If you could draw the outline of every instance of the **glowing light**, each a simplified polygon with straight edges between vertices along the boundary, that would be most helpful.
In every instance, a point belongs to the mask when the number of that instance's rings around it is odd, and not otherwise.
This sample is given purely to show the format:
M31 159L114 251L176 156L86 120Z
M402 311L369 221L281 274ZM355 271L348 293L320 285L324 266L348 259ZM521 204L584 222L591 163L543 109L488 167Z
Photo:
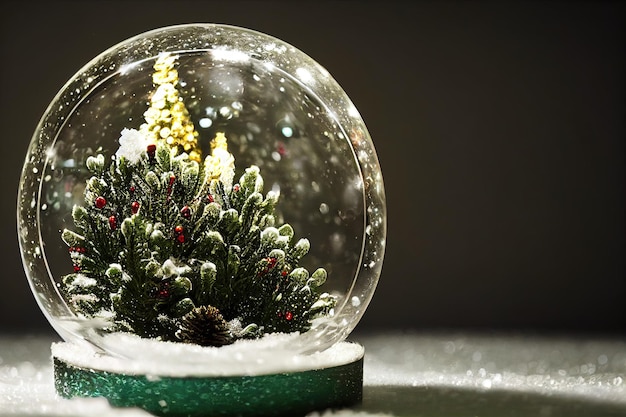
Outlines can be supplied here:
M360 116L360 115L353 103L350 103L347 110L348 110L348 112L349 116L357 118L361 117Z
M287 138L289 138L293 136L293 132L294 133L292 128L288 126L286 126L281 129L281 131L282 135Z
M199 126L202 128L207 128L211 127L213 122L212 121L210 118L206 117L205 118L201 118L198 122Z
M236 50L231 50L223 48L217 48L212 51L212 53L215 59L220 60L235 62L245 62L250 59L248 55L243 52Z
M131 63L121 66L119 72L121 75L125 75L126 74L137 66L138 62L134 62L132 63Z
M306 69L302 67L296 69L296 74L300 79L302 81L306 83L310 83L314 81L314 78L310 72Z

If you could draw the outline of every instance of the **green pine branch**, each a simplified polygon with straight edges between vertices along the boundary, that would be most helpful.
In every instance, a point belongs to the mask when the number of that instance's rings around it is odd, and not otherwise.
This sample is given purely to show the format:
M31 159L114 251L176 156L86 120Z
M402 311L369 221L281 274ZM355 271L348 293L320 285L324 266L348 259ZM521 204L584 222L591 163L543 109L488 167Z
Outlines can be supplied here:
M62 236L69 248L75 271L64 276L62 289L75 312L90 317L110 317L110 331L128 331L141 336L219 346L242 337L257 337L267 332L308 331L312 318L329 313L336 300L319 289L326 279L326 271L320 268L311 274L298 264L310 249L307 239L294 240L294 231L289 224L277 225L273 214L278 200L277 194L270 192L263 195L263 180L256 165L245 169L238 183L227 190L223 183L207 176L203 166L159 142L153 153L145 152L137 163L131 163L123 157L107 165L103 154L88 158L87 167L93 175L86 183L85 204L73 209L74 230L64 230Z

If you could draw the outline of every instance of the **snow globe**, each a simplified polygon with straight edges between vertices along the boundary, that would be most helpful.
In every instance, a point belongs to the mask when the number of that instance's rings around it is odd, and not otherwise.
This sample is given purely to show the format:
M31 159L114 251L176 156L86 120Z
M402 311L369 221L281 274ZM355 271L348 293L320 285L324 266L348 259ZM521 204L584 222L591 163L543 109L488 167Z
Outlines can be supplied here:
M158 415L299 415L315 409L348 405L361 400L363 347L346 339L358 323L374 293L382 267L386 233L386 213L383 180L372 140L357 109L331 75L309 56L277 38L248 29L218 24L188 24L155 29L124 41L101 53L74 75L50 103L34 133L23 168L18 195L18 235L25 271L35 298L51 325L65 341L52 346L57 393L65 397L104 396L115 406L139 406Z

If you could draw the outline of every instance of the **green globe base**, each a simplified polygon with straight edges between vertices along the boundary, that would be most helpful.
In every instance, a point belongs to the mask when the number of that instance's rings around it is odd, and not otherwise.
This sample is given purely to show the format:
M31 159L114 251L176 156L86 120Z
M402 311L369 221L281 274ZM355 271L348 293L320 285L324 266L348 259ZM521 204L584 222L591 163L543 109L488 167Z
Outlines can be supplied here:
M113 407L138 407L158 416L212 416L228 417L303 416L313 411L341 408L357 404L362 400L363 382L363 355L349 359L346 363L319 368L269 374L225 376L188 375L184 376L148 375L101 370L74 363L66 357L62 358L53 355L55 390L63 398L88 397L105 397Z

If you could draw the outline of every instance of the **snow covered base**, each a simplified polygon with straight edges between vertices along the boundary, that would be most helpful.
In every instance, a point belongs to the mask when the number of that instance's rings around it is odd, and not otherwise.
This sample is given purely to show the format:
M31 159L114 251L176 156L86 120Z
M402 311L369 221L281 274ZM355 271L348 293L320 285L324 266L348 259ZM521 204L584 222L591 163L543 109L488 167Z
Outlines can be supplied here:
M115 407L138 407L156 415L171 416L299 416L313 411L354 405L361 401L363 386L363 346L343 341L322 352L309 355L289 355L279 347L281 340L247 341L220 348L210 348L129 337L119 343L133 344L145 354L144 359L126 359L104 354L85 346L65 342L52 344L56 393L66 398L87 397L105 397ZM277 342L276 350L266 348Z

